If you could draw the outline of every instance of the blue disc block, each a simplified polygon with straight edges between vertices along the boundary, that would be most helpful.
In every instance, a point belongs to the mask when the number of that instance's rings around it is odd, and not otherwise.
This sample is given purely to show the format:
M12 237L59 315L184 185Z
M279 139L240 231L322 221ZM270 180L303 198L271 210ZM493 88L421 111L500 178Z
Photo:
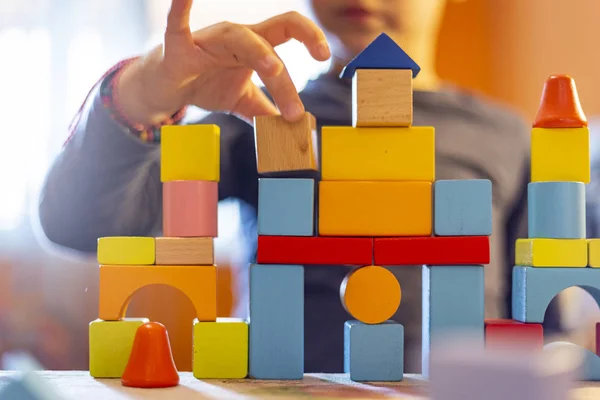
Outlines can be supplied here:
M258 220L258 235L293 236L312 236L314 232L314 217L315 183L313 179L273 178L259 178Z
M585 184L581 182L533 182L528 184L528 237L533 238L577 239L586 238L586 216L585 193Z
M484 179L467 179L463 180L439 180L434 183L434 233L438 236L488 236L492 234L492 184L490 180Z

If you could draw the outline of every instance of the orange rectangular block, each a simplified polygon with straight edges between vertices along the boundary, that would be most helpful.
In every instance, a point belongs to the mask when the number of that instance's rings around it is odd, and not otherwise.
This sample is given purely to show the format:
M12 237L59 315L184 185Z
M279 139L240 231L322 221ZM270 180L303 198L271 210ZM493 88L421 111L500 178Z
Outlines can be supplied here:
M167 237L218 237L218 230L217 210L218 202L218 182L212 181L169 181L163 183L163 234Z
M319 195L319 235L326 236L430 236L432 232L432 182L370 181L321 181Z
M155 240L156 264L169 265L210 265L214 264L214 239L211 237L195 237L191 238L179 237L157 237Z
M216 266L163 266L157 265L149 266L100 265L99 297L99 319L107 321L116 321L125 317L128 304L137 290L148 285L157 284L164 284L178 289L186 295L195 307L196 315L199 321L216 321L217 308L216 304L217 300L216 290L217 286L217 275Z

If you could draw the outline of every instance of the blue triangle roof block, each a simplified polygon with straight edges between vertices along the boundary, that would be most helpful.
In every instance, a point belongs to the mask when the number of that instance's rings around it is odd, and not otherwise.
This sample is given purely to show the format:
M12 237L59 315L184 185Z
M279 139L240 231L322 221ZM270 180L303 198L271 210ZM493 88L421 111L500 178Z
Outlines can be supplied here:
M340 74L340 78L346 79L353 77L356 69L410 69L413 73L413 79L417 76L420 71L420 67L386 34L382 33L374 40L347 65Z

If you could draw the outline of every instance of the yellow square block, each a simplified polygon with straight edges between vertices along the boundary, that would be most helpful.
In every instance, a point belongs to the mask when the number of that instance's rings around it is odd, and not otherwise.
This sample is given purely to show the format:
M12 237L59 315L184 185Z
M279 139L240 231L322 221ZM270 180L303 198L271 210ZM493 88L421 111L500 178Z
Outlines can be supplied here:
M217 125L170 125L161 127L161 182L181 180L196 180L219 181L220 177L220 130Z
M595 268L600 268L600 239L596 238L591 239L587 239L588 249L588 266Z
M516 244L516 265L523 266L546 267L586 267L588 262L588 251L586 239L559 239L537 238L532 238L528 239L517 239Z
M119 321L105 321L97 319L89 324L89 365L90 375L96 378L121 378L128 361L137 329L142 325L150 321L145 318L126 318Z
M155 238L151 237L146 237L123 236L119 237L103 237L98 239L97 254L97 260L99 264L124 265L152 265L155 261Z
M359 181L418 181L433 182L435 178L435 133L433 127L386 127L364 128L344 127L322 127L322 179L344 181L350 180Z
M432 184L428 182L388 182L366 181L320 181L319 186L319 235L328 236L429 236L432 232Z
M589 128L533 128L531 135L531 182L552 181L574 181L586 183L590 183L590 149Z
M198 379L208 379L212 378L225 379L244 379L248 373L248 324L244 320L233 318L218 318L216 322L199 322L196 318L194 322L193 341L194 345L193 356L193 375Z

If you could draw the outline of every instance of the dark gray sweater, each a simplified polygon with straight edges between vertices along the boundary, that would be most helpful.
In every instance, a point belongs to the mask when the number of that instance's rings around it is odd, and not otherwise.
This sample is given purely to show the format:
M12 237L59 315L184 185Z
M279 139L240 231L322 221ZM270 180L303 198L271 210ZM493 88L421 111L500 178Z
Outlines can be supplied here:
M117 235L160 236L162 199L159 172L159 145L140 142L112 119L100 100L96 89L88 99L72 139L68 142L50 170L42 192L39 206L41 224L48 238L56 244L90 253L95 252L98 237ZM439 92L414 92L414 125L434 126L436 130L436 179L488 178L493 182L493 234L491 238L492 260L485 270L486 317L510 316L509 301L514 242L517 237L526 237L526 185L528 181L529 129L514 113L494 102L447 87ZM305 363L307 372L340 372L342 368L343 322L350 318L342 308L339 298L339 286L348 268L306 267ZM251 126L230 115L212 114L200 122L216 124L221 128L221 177L219 193L221 199L234 198L242 201L244 230L251 247L256 243L257 176L253 131ZM351 84L335 77L324 75L309 83L300 95L307 109L316 116L319 125L351 125ZM418 371L421 327L421 268L394 268L403 290L403 301L395 318L406 327L407 371ZM241 295L247 294L246 268L242 268Z

